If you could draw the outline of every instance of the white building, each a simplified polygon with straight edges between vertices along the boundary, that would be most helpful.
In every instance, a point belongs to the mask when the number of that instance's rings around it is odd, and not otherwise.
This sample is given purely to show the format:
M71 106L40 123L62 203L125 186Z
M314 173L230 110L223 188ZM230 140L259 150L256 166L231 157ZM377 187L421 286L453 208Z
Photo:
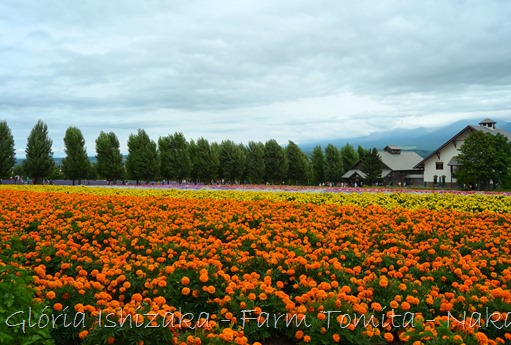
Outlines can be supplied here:
M413 167L423 159L418 154L412 151L402 151L400 147L388 145L382 150L378 150L382 163L382 179L384 184L401 185L421 185L423 181L422 171ZM366 175L361 171L361 168L364 158L363 157L358 161L341 177L352 184L365 180Z
M496 127L496 122L488 118L480 122L479 126L469 125L467 126L425 158L414 167L424 171L424 186L445 186L453 188L456 187L456 181L455 172L457 164L456 156L460 153L460 148L463 144L466 137L471 133L475 131L483 131L494 135L501 134L511 140L511 133Z

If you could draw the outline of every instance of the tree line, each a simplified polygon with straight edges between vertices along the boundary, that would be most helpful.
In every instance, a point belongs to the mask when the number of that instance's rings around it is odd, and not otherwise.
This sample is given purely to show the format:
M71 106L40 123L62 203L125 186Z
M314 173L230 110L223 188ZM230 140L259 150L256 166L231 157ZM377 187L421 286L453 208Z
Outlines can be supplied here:
M324 149L318 144L309 155L303 152L291 139L284 148L274 138L264 142L251 141L246 145L227 140L220 142L210 142L204 138L188 141L182 133L178 132L159 138L154 142L142 128L127 139L128 153L125 159L121 153L119 140L114 132L101 132L95 141L96 162L92 163L88 158L84 138L80 129L72 126L67 128L64 138L64 146L65 156L59 166L53 160L52 141L48 134L48 127L43 121L39 120L29 134L25 151L26 157L20 165L16 165L14 141L11 131L6 121L0 121L0 179L8 179L14 175L29 176L35 184L40 184L45 179L65 178L78 183L86 179L105 179L112 183L121 180L133 180L137 183L162 180L171 181L193 181L199 183L209 183L222 180L226 183L255 183L311 185L340 182L342 174L368 152L360 146L356 149L349 143L339 149L331 143Z

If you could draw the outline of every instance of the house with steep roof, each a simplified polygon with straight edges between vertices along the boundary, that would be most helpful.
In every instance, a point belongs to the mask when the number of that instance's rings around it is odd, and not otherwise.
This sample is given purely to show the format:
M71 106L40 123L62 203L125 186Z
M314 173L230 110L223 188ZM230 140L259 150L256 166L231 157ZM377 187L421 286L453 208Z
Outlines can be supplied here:
M460 152L460 148L463 144L466 137L471 133L475 131L481 131L495 135L500 134L511 140L511 134L505 130L497 128L496 122L489 118L487 118L480 122L478 126L468 125L450 139L441 145L434 151L417 164L413 168L422 170L424 175L424 185L429 187L440 186L444 186L452 188L456 187L456 170L459 165L456 158Z
M400 147L388 145L382 150L378 151L383 164L382 171L383 184L402 185L422 185L423 179L422 170L414 168L423 158L415 152L411 151L403 151ZM343 179L352 183L358 182L365 179L365 175L361 170L362 163L364 159L363 156L359 161L352 166L342 177Z

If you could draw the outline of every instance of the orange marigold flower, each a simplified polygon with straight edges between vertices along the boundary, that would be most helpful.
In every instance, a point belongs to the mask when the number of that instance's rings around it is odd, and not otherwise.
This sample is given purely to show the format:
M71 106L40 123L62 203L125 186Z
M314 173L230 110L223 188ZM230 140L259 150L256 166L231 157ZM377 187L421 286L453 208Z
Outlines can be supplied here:
M488 345L489 341L488 342L488 338L485 333L479 332L478 332L474 334L474 335L479 344L480 345Z
M379 282L380 287L384 287L383 288L388 286L388 281L385 277L385 279L381 278Z
M374 311L379 312L384 308L379 304L381 303L376 302L372 302L371 305L371 307Z
M388 332L387 331L384 335L384 339L388 342L390 343L391 342L394 340L394 337L392 333Z
M78 335L80 339L83 339L90 333L86 330L82 331L81 331Z
M410 310L411 306L408 302L405 301L401 303L401 309L405 311Z
M132 295L132 300L136 302L141 302L143 298L141 294L140 293L136 293Z

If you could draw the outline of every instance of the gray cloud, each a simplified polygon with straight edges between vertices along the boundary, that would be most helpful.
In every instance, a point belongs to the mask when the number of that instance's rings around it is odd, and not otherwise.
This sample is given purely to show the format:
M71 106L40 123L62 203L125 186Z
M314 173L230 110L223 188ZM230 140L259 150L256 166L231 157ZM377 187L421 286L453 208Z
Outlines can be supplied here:
M0 3L0 119L6 119L16 135L17 146L21 149L32 125L41 117L52 129L57 152L67 126L78 125L86 134L89 149L100 130L107 126L123 140L138 128L145 128L154 137L176 130L183 131L187 137L207 137L215 140L230 139L242 141L267 139L271 136L282 142L366 134L377 129L403 124L412 127L430 123L439 125L465 117L480 118L494 113L511 120L511 43L511 3L504 1L424 1L420 2L386 1L255 1L107 1L66 2L56 1L8 0Z

